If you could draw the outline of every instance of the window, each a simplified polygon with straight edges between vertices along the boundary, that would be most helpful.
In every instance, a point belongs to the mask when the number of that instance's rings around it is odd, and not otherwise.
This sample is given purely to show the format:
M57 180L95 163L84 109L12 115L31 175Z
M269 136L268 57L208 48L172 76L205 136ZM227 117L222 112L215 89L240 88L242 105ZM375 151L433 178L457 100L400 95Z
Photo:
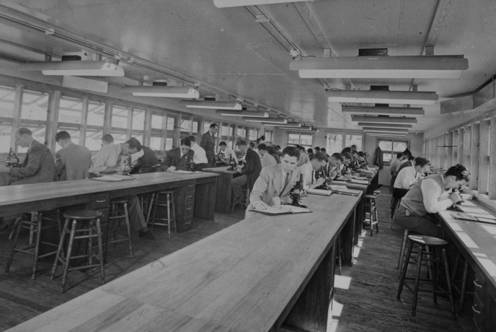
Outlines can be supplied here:
M151 149L156 151L161 150L162 146L162 138L157 136L152 136L150 139L150 147Z
M59 107L58 121L61 122L66 123L81 124L81 121L83 109L83 103L81 99L64 96L60 98Z
M169 137L167 137L165 141L165 150L169 150L173 148L173 138Z
M198 133L199 123L198 121L193 121L192 126L192 133Z
M175 129L175 117L173 117L167 116L166 128L167 130L171 130L171 131Z
M112 108L111 126L114 128L128 128L128 121L129 113L130 109L126 107L118 106L113 105Z
M326 150L328 154L336 153L340 153L342 151L343 147L343 135L341 134L329 134L328 136L327 134L326 146Z
M236 136L239 137L246 138L246 129L244 128L237 128L236 131Z
M105 103L94 101L89 101L88 104L87 121L87 125L94 126L103 127L104 123L105 113Z
M151 128L154 129L162 130L163 126L163 121L164 117L163 115L153 114L152 113L151 124Z
M101 147L102 141L101 141L103 134L103 130L91 129L87 129L86 133L85 142L85 146L91 151L99 151Z
M402 152L407 149L408 145L409 144L405 141L399 141L383 140L379 140L378 144L383 153L383 161L385 162L389 162L392 160L393 154L395 154L399 152Z
M274 143L273 140L273 132L271 131L265 131L264 134L266 143L267 142Z
M249 129L248 132L248 139L251 141L256 141L258 137L258 130L256 129Z
M144 121L145 123L145 110L141 109L133 109L132 114L132 130L134 130L143 131L145 126Z
M361 151L362 149L362 136L360 135L346 135L345 140L345 146L347 147L351 147L352 145L356 145L357 149L357 151Z
M2 125L4 124L0 125L0 153L5 153L9 151L10 147L11 137L12 127L9 123L9 125Z
M33 120L47 121L48 108L49 94L43 92L24 90L22 98L21 117L22 119Z
M190 133L192 130L192 120L185 119L181 119L180 131Z
M15 88L8 87L4 86L0 86L0 117L12 118L13 117L16 92Z
M232 136L233 132L233 130L232 126L226 125L222 125L221 128L220 132L221 136Z
M296 144L304 146L311 147L312 146L313 136L311 135L292 133L290 133L288 137L288 144L292 144L296 145Z

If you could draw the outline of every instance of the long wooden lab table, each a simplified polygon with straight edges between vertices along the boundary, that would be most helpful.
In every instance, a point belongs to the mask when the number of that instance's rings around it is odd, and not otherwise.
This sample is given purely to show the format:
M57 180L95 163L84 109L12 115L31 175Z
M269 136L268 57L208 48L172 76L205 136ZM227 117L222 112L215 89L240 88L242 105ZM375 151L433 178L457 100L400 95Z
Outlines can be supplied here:
M329 197L309 196L304 201L314 212L306 214L268 216L254 213L251 217L85 294L15 327L8 331L169 331L200 332L217 331L277 331L281 326L313 331L325 331L329 304L332 297L335 255L335 242L357 205L359 197L333 195Z
M455 245L464 258L469 264L474 274L472 282L468 285L468 289L474 289L474 295L472 309L474 321L478 331L496 331L496 225L477 222L458 220L453 217L450 211L444 211L440 213L443 224L451 243ZM488 209L491 212L496 212Z
M31 211L45 211L63 207L85 204L95 209L107 209L111 200L118 198L164 190L175 190L176 220L178 231L183 231L191 227L193 216L206 219L214 219L214 214L216 182L217 174L202 172L186 173L159 172L133 175L135 179L117 182L104 182L91 179L81 180L6 186L0 186L0 216L9 216Z

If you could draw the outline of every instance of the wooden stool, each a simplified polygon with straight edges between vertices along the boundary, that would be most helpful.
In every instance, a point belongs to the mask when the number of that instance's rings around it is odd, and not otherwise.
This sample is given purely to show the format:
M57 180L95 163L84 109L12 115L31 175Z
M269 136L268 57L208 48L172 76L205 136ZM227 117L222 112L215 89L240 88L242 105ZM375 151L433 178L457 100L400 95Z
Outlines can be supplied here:
M134 257L133 248L131 228L128 211L128 204L126 200L121 201L112 201L111 206L110 213L108 219L108 233L109 239L108 243L113 244L123 242L128 242L129 256ZM118 236L117 232L122 225L122 222L124 222L126 227L126 233L121 238L117 238Z
M49 229L57 228L57 232L59 233L58 218L53 219L51 218L43 218L42 213L36 212L31 212L29 220L22 217L17 219L14 225L13 242L10 254L5 267L5 272L8 273L16 253L21 253L31 255L33 256L32 275L33 280L36 278L37 266L40 259L56 254L57 250L57 244L50 242L41 240L41 233ZM19 235L22 229L29 229L29 237L27 247L18 248ZM40 244L48 246L54 249L40 255ZM51 221L48 225L47 223Z
M412 306L412 316L416 316L416 310L418 295L418 291L425 291L419 289L420 281L428 281L420 279L421 273L421 268L424 262L425 256L430 274L430 280L432 284L432 291L434 303L437 303L437 294L442 293L447 294L450 304L450 308L453 314L455 314L455 310L448 263L446 251L447 242L439 238L429 236L417 235L408 235L407 239L408 243L408 247L405 260L402 267L402 271L397 292L397 299L399 300L404 286L412 290L414 296ZM444 274L447 290L443 290L438 287L438 274L441 269ZM414 278L406 278L409 263L416 263L416 274ZM405 280L411 280L415 280L413 291L405 282ZM416 260L412 260L412 253L415 246L417 250Z
M402 271L402 267L404 259L406 246L407 240L409 234L409 230L407 229L405 229L403 233L403 236L401 244L399 256L398 257L396 269L399 269L400 273Z
M147 225L153 225L167 227L168 231L168 236L170 240L171 234L176 231L175 206L174 195L174 191L161 191L153 194L151 198L147 215ZM159 214L165 212L165 217ZM165 211L162 210L165 208Z
M366 211L365 214L364 224L369 227L370 231L370 235L373 236L373 232L374 228L375 227L377 234L379 231L379 222L376 201L377 195L375 194L376 192L375 191L373 195L365 195L365 199L367 199L369 203L369 211Z
M88 269L98 267L100 271L100 280L103 285L105 277L103 258L103 250L101 224L100 220L102 213L98 211L86 210L75 210L73 211L66 211L64 214L65 222L62 231L58 248L52 269L50 277L53 281L59 261L63 267L62 280L62 291L65 292L66 288L67 275L69 271ZM87 253L72 256L73 247L77 240L88 240ZM88 258L88 263L72 267L70 265L71 259ZM66 248L66 254L64 254L64 242L67 234L69 234L69 241ZM93 254L93 240L97 240L97 252ZM94 257L99 261L94 264Z

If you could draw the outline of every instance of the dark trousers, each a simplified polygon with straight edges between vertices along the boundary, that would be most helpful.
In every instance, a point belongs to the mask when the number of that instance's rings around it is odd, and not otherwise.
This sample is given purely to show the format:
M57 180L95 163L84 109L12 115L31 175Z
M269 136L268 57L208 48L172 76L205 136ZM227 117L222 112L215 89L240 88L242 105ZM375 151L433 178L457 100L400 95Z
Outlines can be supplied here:
M393 219L395 210L400 202L403 196L405 196L408 191L409 190L405 189L393 188L393 190L391 202L391 219L392 217Z
M394 216L393 222L409 230L409 231L424 235L437 237L441 235L441 230L437 223L437 219L432 215L418 216L413 214L400 204L396 210Z

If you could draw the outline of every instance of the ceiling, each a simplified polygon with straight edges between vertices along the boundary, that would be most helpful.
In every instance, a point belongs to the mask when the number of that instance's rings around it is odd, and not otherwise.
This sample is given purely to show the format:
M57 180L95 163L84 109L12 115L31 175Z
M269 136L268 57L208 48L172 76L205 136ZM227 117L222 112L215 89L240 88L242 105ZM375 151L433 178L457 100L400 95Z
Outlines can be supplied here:
M321 126L336 128L357 128L351 121L349 115L342 114L340 104L328 104L323 87L342 88L346 85L360 89L368 89L370 84L389 84L391 90L409 89L411 80L332 80L324 81L299 79L297 73L289 70L290 56L288 47L295 47L307 56L323 56L323 48L330 48L333 55L348 56L357 55L358 48L371 47L387 47L390 55L421 55L425 41L435 45L435 54L464 54L469 61L469 67L458 80L436 80L416 81L419 91L436 91L443 97L474 90L496 72L496 2L492 0L471 1L467 0L321 0L310 3L219 9L214 6L212 0L150 0L146 1L126 0L19 0L0 2L21 5L31 10L30 15L36 15L94 41L103 42L121 50L184 74L208 86L273 107ZM0 43L2 56L33 60L37 51L57 55L77 48L47 35L14 25L0 19ZM439 105L426 107L426 116L421 118L414 129L422 131L441 119ZM131 78L140 79L145 74L153 78L160 78L164 75L130 66L126 72ZM259 23L254 16L262 14L271 22ZM16 44L31 48L20 53Z

